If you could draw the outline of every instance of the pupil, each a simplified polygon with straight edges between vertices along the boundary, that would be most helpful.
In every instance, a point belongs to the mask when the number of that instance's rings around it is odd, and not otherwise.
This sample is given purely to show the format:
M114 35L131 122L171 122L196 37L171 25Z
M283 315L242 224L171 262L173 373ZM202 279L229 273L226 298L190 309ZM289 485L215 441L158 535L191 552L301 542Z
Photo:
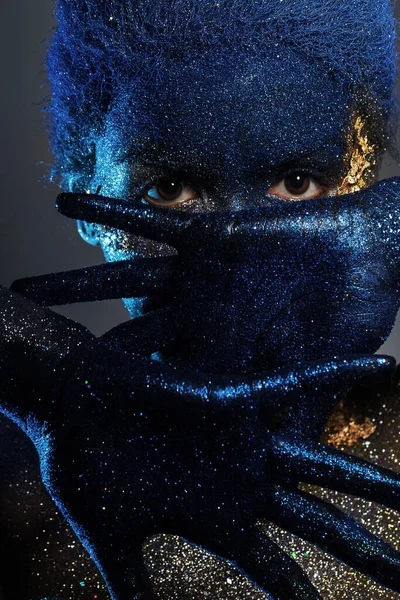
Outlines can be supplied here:
M182 185L179 181L173 180L164 180L159 183L158 187L158 191L161 196L162 197L167 200L172 200L178 198L182 191Z
M310 185L310 178L305 175L296 173L290 175L285 179L285 183L287 188L289 192L299 195L305 193L308 189Z

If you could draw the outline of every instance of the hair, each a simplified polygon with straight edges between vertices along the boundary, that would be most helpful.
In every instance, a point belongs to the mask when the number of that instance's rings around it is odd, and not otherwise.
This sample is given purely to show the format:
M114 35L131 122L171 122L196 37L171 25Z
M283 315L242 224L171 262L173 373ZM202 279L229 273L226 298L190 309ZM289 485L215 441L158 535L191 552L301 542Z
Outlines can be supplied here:
M121 87L140 78L155 77L168 57L209 56L232 53L261 54L285 46L323 64L325 68L347 81L356 98L369 98L365 105L373 108L374 116L379 115L381 137L388 136L388 128L395 104L394 89L396 65L395 47L396 39L393 0L103 0L56 0L56 16L58 23L49 51L47 63L52 92L50 108L50 137L55 160L54 173L65 187L79 186L90 177L94 162L94 147L109 107Z

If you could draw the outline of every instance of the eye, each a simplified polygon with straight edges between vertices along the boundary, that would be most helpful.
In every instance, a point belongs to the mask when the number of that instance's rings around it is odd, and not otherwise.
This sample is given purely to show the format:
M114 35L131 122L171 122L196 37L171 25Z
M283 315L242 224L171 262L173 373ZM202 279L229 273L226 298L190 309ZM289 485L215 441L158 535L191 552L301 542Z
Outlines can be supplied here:
M144 200L154 205L165 206L176 206L186 203L199 197L198 191L178 179L169 178L171 179L166 178L161 180L155 185L147 189L143 196Z
M317 197L328 193L328 189L324 186L317 182L317 180L307 173L297 172L293 172L274 184L268 191L268 193L279 197L291 199L301 199Z

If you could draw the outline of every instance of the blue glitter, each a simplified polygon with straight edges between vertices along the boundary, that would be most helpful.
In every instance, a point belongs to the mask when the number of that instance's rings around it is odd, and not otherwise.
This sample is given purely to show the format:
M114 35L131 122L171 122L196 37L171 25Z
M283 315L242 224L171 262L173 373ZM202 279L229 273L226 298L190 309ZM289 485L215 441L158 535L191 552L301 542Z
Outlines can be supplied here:
M53 98L51 108L54 152L65 186L83 189L94 165L95 153L94 139L102 128L105 114L122 87L128 84L131 91L136 88L137 80L154 80L165 71L165 60L207 56L209 65L218 57L230 54L262 57L266 50L271 48L278 60L283 49L288 47L311 59L312 65L322 64L326 72L331 71L353 88L362 87L378 104L378 111L387 116L393 105L392 93L395 76L395 32L391 0L349 0L340 3L334 0L324 0L280 2L276 0L250 1L236 0L227 4L206 0L196 0L195 4L182 0L169 0L163 3L161 12L158 4L149 0L141 1L139 6L128 1L109 0L101 4L88 0L57 0L56 15L59 25L50 50L48 61L50 79L53 83Z
M395 363L390 358L351 354L373 351L390 329L398 304L399 180L395 179L348 196L290 202L269 196L265 206L239 211L188 213L140 206L99 196L66 194L58 199L62 213L152 236L176 245L184 286L177 285L168 314L184 322L183 334L199 320L206 327L207 304L198 312L199 289L213 289L203 297L212 302L217 294L231 320L219 339L215 326L179 354L185 338L174 348L174 366L121 351L122 331L102 341L67 330L73 350L63 360L63 373L52 393L60 400L45 411L52 443L44 458L49 491L99 567L114 598L148 589L140 548L146 537L160 531L186 536L191 541L234 562L266 593L290 593L301 588L308 599L319 597L299 569L253 523L262 516L315 543L387 586L399 591L400 557L393 549L346 516L321 501L295 490L297 482L315 483L397 508L400 496L400 476L319 444L320 436L339 394L343 394L359 380L390 377ZM272 323L270 340L276 340L275 363L267 353L244 352L242 365L233 373L222 374L220 365L212 374L213 361L222 356L232 363L230 336L237 335L234 296L230 297L226 279L233 278L248 287L253 279L239 276L242 269L248 270L247 251L259 270L264 268L261 293L264 297L279 273L284 283L278 283L284 299L301 285L316 286L311 300L296 313L296 302L289 300L297 322L319 314L308 334L314 342L308 346L295 340L286 366L284 344L279 342L279 331L287 340L286 327L294 334L290 312L278 311L289 322L275 330L276 317ZM57 274L15 283L15 288L44 303L57 288ZM369 327L349 338L348 318L358 314L357 302L364 306L366 284L371 307L367 310ZM74 299L90 298L90 274L86 269L81 283L74 273L71 278ZM208 374L188 369L187 363L199 347L204 353ZM208 279L190 262L193 249L197 261L201 239ZM131 348L136 326L138 342L148 334L135 319L126 345ZM51 314L35 306L40 333ZM12 298L14 319L26 308L17 297ZM234 218L229 246L220 234ZM365 284L354 286L353 274L363 274ZM326 327L323 314L341 316ZM98 499L104 487L114 490L99 504ZM341 358L330 358L345 346L349 354ZM111 265L105 265L108 284L112 291ZM135 591L125 569L135 570ZM151 311L143 317L150 324L159 311ZM25 420L18 398L16 405L22 426ZM44 360L52 373L52 358L48 351ZM113 269L123 278L123 264L117 263ZM329 279L316 256L329 266ZM386 301L386 310L380 320L378 308ZM73 492L78 483L87 498ZM254 374L263 363L271 370ZM296 267L293 271L292 249L296 247ZM220 352L204 351L208 342ZM275 293L270 308L282 301ZM254 314L245 318L242 323L254 323ZM74 446L70 445L68 431L72 428ZM88 438L86 422L95 433ZM187 236L178 235L184 223ZM60 317L53 315L55 331ZM76 411L76 398L80 399L81 410ZM157 339L167 352L159 331ZM91 380L92 391L83 382ZM360 298L352 290L361 288ZM107 515L113 514L112 528ZM263 568L268 555L269 569Z
M97 2L72 0L57 2L58 27L47 61L54 95L50 109L55 170L67 191L57 202L62 213L78 220L82 237L101 246L109 264L15 283L13 288L43 306L121 296L134 319L97 340L82 328L3 289L1 293L3 405L1 411L20 425L36 444L45 486L103 574L113 598L153 597L141 555L144 539L160 531L183 536L236 564L269 597L313 600L320 597L297 565L254 525L264 517L309 540L387 586L400 591L400 555L346 515L296 489L299 482L314 483L399 508L400 476L320 445L319 438L337 398L359 381L391 377L394 360L372 355L390 332L399 304L399 180L386 181L354 195L334 197L348 170L355 115L362 114L377 158L383 153L393 105L395 27L389 0L223 2L173 0L162 3ZM194 201L178 210L152 207L143 202L160 181L174 179L199 192ZM291 202L270 193L278 183L301 171L330 194ZM28 381L32 394L20 394Z

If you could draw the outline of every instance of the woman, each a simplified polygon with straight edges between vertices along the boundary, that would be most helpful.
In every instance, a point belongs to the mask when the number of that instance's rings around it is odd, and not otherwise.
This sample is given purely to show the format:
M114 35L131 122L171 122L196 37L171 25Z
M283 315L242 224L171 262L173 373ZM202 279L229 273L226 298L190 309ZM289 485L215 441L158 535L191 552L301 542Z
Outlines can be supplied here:
M368 223L380 221L369 194L357 196L367 217L336 245L330 233L318 237L322 225L340 219L353 200L336 197L365 189L372 181L387 138L393 102L394 61L392 13L387 3L333 5L271 2L228 6L221 4L124 5L109 3L100 9L87 3L69 2L58 6L59 27L48 59L53 85L52 126L57 168L67 190L97 192L116 201L63 197L59 206L67 214L86 218L78 223L81 234L90 243L100 244L108 261L144 257L158 260L125 265L78 275L78 286L72 276L19 284L16 289L48 304L116 295L156 296L156 300L125 301L134 323L103 338L101 348L88 335L5 296L3 310L8 328L4 343L36 339L39 323L47 323L44 340L24 351L45 374L57 367L68 374L67 407L80 408L75 402L79 397L114 398L118 380L125 410L144 396L151 414L152 382L156 399L163 389L174 407L176 385L186 402L206 384L197 372L216 373L217 401L230 396L224 373L232 377L233 397L241 400L232 415L244 421L206 444L198 422L189 436L196 451L191 455L187 440L174 451L208 488L209 509L193 495L201 527L220 527L214 504L266 484L260 476L260 457L275 444L266 442L258 420L238 408L251 403L242 386L250 386L255 409L263 405L272 380L277 395L270 399L268 429L271 435L271 416L303 455L312 432L317 441L337 395L348 389L347 362L335 363L339 348L342 355L375 351L391 328L397 306L396 284L389 277L395 261L374 265L379 252ZM13 410L19 388L8 372L6 411L36 442L42 461L42 475L50 492L104 574L114 598L142 592L146 576L140 569L130 574L125 563L138 564L140 546L129 545L130 557L117 546L146 523L142 536L160 532L160 523L151 524L168 473L167 496L175 485L193 480L147 457L135 474L135 481L145 479L140 519L128 527L123 510L123 490L120 479L102 488L101 503L79 498L78 478L87 489L113 479L108 463L128 456L126 448L118 454L121 420L107 445L107 460L101 457L101 426L67 429L61 445L46 445L41 419L50 421L43 387L33 378L35 400ZM240 526L229 529L229 539L210 536L208 548L238 563L257 584L263 597L317 597L293 564L253 528L242 541ZM398 582L397 557L354 525L350 531L383 558L375 571L344 532L349 523L331 512L333 543L340 538L351 563L395 590ZM266 517L297 532L296 505L304 496L291 494L291 477L272 500L265 491ZM189 540L209 539L190 535L194 515L185 508L180 513L168 496L166 533L179 533L179 519ZM173 463L176 423L171 430L156 433L155 454L165 453ZM366 372L390 371L390 361L352 362L350 382ZM90 454L95 446L96 461L83 470L62 464L68 447L74 464L82 460L81 447ZM378 213L384 200L392 212L397 182L376 189ZM238 508L247 524L253 517L254 498L244 495ZM327 508L307 498L310 519L316 524ZM236 598L243 583L223 575L225 588L217 593L226 598L231 585ZM127 350L154 357L148 372L140 361L125 358ZM134 370L133 404L128 403L131 392L118 361ZM318 225L306 222L300 203L294 209L289 200L305 200ZM282 246L271 246L242 226L247 223ZM372 255L373 272L384 269L376 279L358 269ZM161 205L164 212L138 211L132 199L146 205ZM269 371L260 398L254 372ZM134 460L152 453L135 439ZM218 462L207 456L204 473L199 464L216 442ZM227 498L210 475L212 466L229 492ZM184 575L174 593L191 596ZM300 519L300 533L322 540ZM314 420L307 419L315 397L321 404ZM176 244L184 260L177 267L172 248ZM368 592L389 594L368 581ZM139 439L153 440L145 423ZM124 227L154 240L123 234ZM104 537L92 534L95 523L106 532ZM96 511L113 510L112 522ZM25 326L18 333L16 323L25 313ZM242 523L233 508L227 520ZM216 593L215 573L206 584ZM335 471L336 485L346 491L341 477ZM281 464L275 450L272 463L271 470ZM288 497L294 513L282 511ZM161 540L155 554L173 542ZM221 463L240 464L238 473ZM329 570L320 589L333 579ZM330 376L339 369L337 387ZM177 504L185 504L180 487ZM170 369L183 369L181 379ZM291 396L288 379L296 381ZM278 232L276 222L289 223ZM76 350L79 361L68 362ZM106 227L87 224L93 219ZM157 463L157 474L147 479ZM150 552L147 567L155 560Z

